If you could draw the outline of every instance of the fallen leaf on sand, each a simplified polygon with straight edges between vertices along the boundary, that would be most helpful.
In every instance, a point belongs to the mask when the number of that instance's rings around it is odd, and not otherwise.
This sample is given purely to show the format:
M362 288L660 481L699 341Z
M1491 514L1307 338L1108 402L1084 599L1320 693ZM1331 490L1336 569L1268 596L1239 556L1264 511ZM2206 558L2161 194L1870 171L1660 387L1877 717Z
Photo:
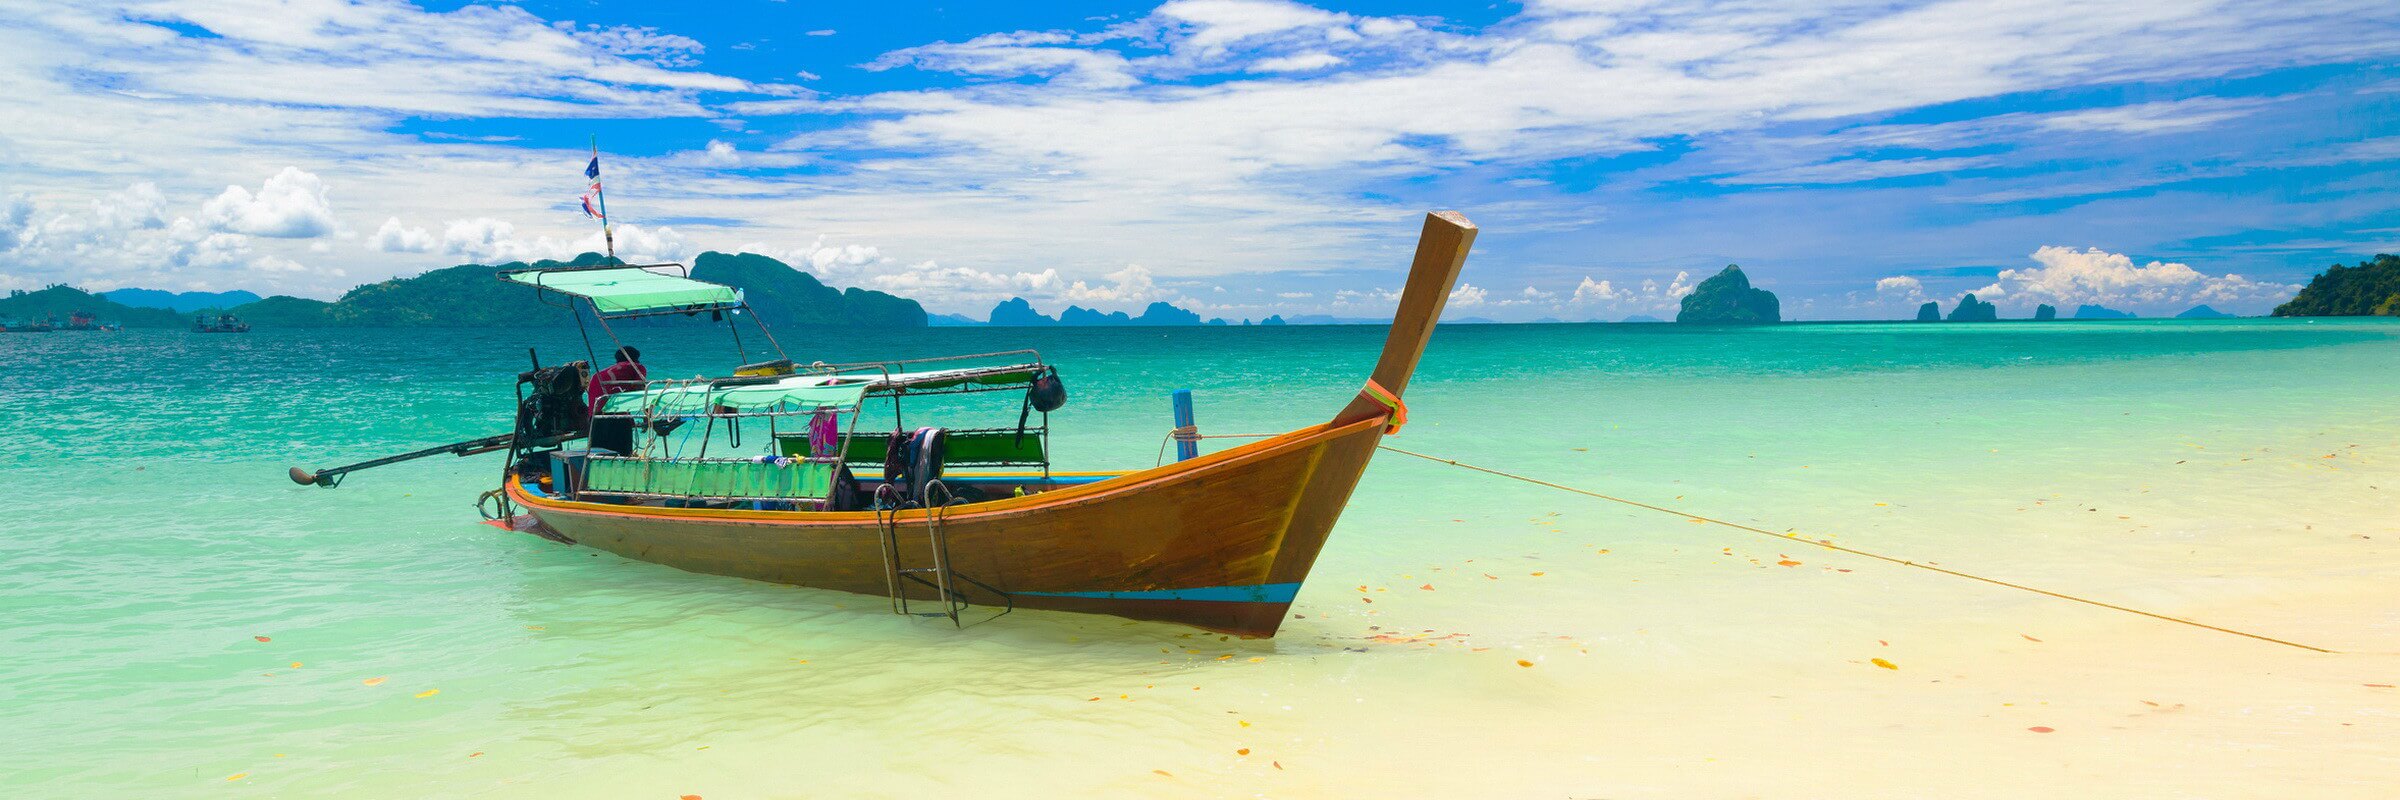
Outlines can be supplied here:
M1430 583L1419 586L1419 589L1427 591L1433 591L1434 587Z
M484 754L482 751L477 751L470 754L466 758L474 758L479 757Z
M386 681L386 677L373 677L362 680L363 685L374 686L379 685Z
M1898 668L1895 664L1887 660L1880 658L1873 658L1869 661L1875 666L1890 670L1897 670Z
M2026 729L2032 732L2041 733L2048 733L2055 732L2053 728L2046 726L2033 726Z
M1245 756L1250 753L1250 749L1246 748L1237 749L1237 755L1241 755Z
M303 662L292 662L290 665L291 668L296 669L303 667Z
M2020 634L2021 637L2029 641L2039 643L2043 641L2043 640L2024 634Z
M1245 721L1237 720L1237 722L1240 726L1245 728L1251 726L1251 724Z
M679 796L679 800L702 800L701 795L691 794Z
M1172 774L1164 770L1154 769L1152 772L1159 775L1172 778Z
M1787 567L1799 566L1803 563L1801 562L1789 559L1785 559L1777 562L1777 565Z
M1517 666L1530 668L1534 664L1527 660L1517 660Z
M432 696L437 694L441 691L438 689L430 689L416 694L415 697L420 699Z
M1278 761L1272 761L1271 763L1275 768L1279 770L1283 770L1283 769Z
M2365 683L2364 686L2372 688L2395 688L2393 684Z
M1363 598L1359 598L1362 602L1371 604L1373 602L1371 598L1361 597Z
M256 635L253 637L256 641L264 643L272 641L270 637L262 635Z
M1543 572L1533 572L1529 575L1536 577L1544 576L1547 573Z
M250 774L246 772L241 773L237 773L227 777L225 780L229 782L243 779Z

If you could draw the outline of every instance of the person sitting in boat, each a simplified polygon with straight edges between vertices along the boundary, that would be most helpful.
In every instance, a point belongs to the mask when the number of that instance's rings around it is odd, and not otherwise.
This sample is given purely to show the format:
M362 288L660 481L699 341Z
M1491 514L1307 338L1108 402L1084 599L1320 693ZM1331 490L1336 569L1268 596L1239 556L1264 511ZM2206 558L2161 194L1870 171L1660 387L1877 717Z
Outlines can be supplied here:
M591 379L587 391L589 411L593 414L588 442L592 448L608 450L618 454L632 453L632 436L634 421L630 416L598 415L605 397L621 392L641 389L646 386L646 368L640 361L640 352L634 346L619 347L615 354L616 363L595 373Z

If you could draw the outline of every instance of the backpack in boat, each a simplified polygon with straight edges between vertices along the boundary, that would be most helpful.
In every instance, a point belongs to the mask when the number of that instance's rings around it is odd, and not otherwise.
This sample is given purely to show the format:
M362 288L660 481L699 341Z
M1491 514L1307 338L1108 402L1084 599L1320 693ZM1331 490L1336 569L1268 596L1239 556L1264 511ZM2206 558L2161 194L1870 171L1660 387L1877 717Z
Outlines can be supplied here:
M1032 373L1021 411L1014 442L1021 445L1032 413L1038 411L1045 415L1063 407L1067 400L1067 393L1054 367L1041 366Z
M936 505L936 499L927 496L927 488L932 482L940 480L943 474L947 430L937 427L918 428L910 437L907 445L909 468L907 491L911 499L928 506ZM939 500L944 503L948 502L946 497Z
M902 495L902 506L923 505L926 485L941 478L945 448L946 430L936 427L923 427L907 433L896 431L889 437L883 473L884 482Z

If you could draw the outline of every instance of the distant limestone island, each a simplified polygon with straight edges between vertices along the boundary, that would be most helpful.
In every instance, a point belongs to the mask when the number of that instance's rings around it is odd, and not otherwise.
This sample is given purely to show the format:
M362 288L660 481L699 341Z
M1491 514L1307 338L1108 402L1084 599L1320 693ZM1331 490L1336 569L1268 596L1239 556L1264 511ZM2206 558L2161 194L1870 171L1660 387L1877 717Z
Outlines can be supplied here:
M1772 292L1754 288L1738 265L1729 265L1717 274L1703 281L1681 300L1681 309L1674 321L1685 324L1759 324L1780 322L1779 300Z
M2352 267L2336 263L2314 278L2291 300L2277 307L2271 314L2280 317L2307 316L2400 316L2400 256L2379 254Z
M33 292L17 291L0 301L0 318L37 319L80 311L133 328L179 328L193 324L186 312L207 309L228 313L261 328L390 327L514 328L574 325L573 311L539 301L535 289L496 279L497 272L514 269L601 266L612 262L605 256L588 252L572 260L494 265L460 265L356 287L334 302L279 295L261 298L249 292L175 293L145 289L121 289L94 295L62 284ZM917 301L860 288L833 289L809 274L763 255L707 252L693 262L691 277L740 288L752 311L772 327L908 328L928 326L927 314Z
M1993 303L1980 300L1972 292L1961 297L1947 317L1943 315L1938 302L1929 301L1920 306L1915 317L1916 322L1973 322L2000 321L1997 308ZM2071 319L2082 320L2135 319L2139 316L2134 313L2091 304L2078 305ZM2198 305L2174 316L2178 319L2235 319L2238 315L2221 312L2206 305ZM2051 321L2059 318L2057 308L2047 303L2038 304L2031 319L2035 321Z
M1203 319L1198 313L1164 302L1153 302L1140 315L1130 315L1124 312L1106 312L1070 305L1055 317L1041 313L1022 297L1013 297L996 305L983 322L960 315L943 315L944 321L935 324L958 325L982 325L1014 327L1075 326L1173 326L1284 325L1288 322L1278 314L1256 322L1246 319L1233 323L1221 318Z

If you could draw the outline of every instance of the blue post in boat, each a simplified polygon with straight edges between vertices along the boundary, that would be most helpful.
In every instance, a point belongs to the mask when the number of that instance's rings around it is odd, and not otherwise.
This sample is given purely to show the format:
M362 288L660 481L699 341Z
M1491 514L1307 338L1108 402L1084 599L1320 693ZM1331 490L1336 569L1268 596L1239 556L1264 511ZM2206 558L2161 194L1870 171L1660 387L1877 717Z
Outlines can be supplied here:
M1177 389L1172 394L1174 418L1178 433L1189 431L1196 436L1196 428L1191 389ZM1198 456L1197 439L1178 435L1176 443L1178 461L1190 460Z

